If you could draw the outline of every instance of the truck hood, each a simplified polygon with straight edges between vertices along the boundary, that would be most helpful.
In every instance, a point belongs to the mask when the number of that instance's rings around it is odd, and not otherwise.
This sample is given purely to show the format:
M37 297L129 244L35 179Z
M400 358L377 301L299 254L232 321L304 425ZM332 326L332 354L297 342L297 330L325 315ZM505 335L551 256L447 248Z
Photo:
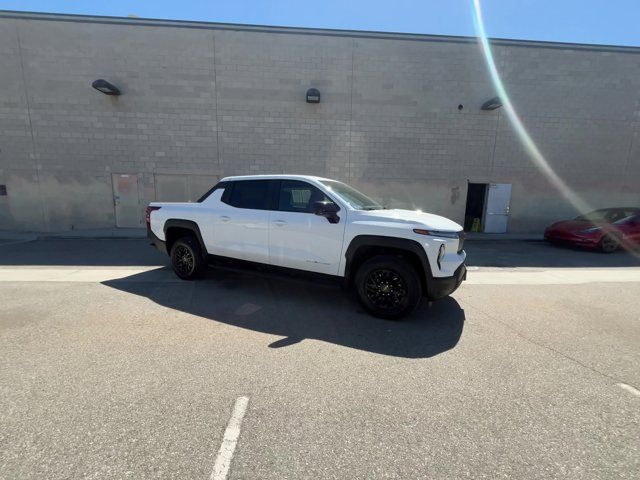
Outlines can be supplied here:
M463 229L460 225L444 217L424 212L400 209L386 209L388 210L355 211L354 216L356 221L374 221L388 223L412 224L423 228L441 231L446 231L457 232Z

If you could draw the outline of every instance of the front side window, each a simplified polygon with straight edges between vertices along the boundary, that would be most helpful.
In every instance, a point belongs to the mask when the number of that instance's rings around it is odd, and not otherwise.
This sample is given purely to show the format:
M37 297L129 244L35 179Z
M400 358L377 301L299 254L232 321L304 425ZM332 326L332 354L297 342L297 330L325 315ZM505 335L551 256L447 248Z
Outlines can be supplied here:
M237 208L263 210L269 210L269 190L270 180L245 180L234 182L233 187L226 203Z
M618 220L614 222L614 224L619 225L627 223L640 223L640 216L637 212L631 211L626 211L622 213L624 216Z
M314 203L320 201L327 202L331 201L321 190L314 186L303 181L291 180L283 180L280 185L278 205L278 210L281 211L305 213L313 213Z

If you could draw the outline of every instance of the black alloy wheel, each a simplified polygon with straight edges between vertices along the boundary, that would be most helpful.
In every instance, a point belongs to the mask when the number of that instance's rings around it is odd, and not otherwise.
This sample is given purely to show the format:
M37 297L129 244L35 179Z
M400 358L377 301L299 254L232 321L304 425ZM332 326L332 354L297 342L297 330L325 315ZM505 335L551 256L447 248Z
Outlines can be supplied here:
M404 280L394 271L387 269L378 269L373 271L367 276L365 289L367 297L371 303L379 309L383 310L400 305L407 295L407 289Z
M181 276L188 276L192 274L195 266L195 259L193 253L190 249L183 245L179 245L175 250L175 268L177 273Z
M378 255L367 260L358 268L355 278L355 285L359 300L368 312L377 317L388 319L399 319L409 314L419 305L422 295L422 286L416 269L403 257L396 255Z
M174 271L179 278L187 280L191 280L199 277L205 271L206 264L199 245L195 237L182 237L173 244L171 250L171 260Z

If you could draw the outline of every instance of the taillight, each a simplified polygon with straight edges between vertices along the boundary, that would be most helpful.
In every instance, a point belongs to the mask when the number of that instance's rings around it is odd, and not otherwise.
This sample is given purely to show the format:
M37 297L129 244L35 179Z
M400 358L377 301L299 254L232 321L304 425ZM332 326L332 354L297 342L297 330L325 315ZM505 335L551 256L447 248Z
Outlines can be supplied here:
M147 229L150 229L150 220L151 212L157 210L158 210L162 207L158 206L147 206L146 211L146 225Z

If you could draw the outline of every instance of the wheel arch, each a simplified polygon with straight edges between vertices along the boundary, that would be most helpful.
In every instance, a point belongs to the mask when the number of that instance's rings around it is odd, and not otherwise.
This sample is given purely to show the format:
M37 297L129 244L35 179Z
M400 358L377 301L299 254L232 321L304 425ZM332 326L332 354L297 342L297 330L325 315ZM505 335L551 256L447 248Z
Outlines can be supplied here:
M163 230L164 230L167 253L170 255L173 243L181 237L191 235L195 237L199 244L202 254L206 257L207 251L199 227L196 222L190 220L178 219L169 219L165 222Z
M360 235L353 238L348 247L345 254L345 282L348 287L352 286L356 272L362 263L376 255L390 254L400 255L404 257L416 270L420 279L423 292L424 295L429 295L430 282L433 277L427 255L424 249L417 241L404 238L370 235Z

